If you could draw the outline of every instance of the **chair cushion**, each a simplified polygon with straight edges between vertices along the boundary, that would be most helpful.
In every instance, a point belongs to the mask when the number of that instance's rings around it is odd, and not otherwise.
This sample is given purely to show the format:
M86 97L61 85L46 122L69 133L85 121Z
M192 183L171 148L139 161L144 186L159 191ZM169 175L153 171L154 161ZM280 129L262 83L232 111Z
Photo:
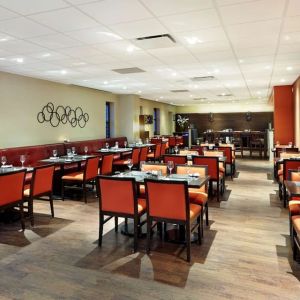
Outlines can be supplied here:
M146 209L146 200L144 199L140 199L139 197L138 202L138 213L141 213L145 211Z
M300 201L290 201L288 206L289 210L291 216L300 215Z
M83 172L74 172L63 176L62 179L62 180L83 181L83 174L84 176Z
M128 164L128 160L126 159L119 159L121 160L117 160L113 162L113 165L122 166L124 166Z
M154 153L150 153L146 156L149 158L154 158Z
M190 219L194 219L195 218L200 214L202 210L202 206L200 205L194 204L190 204Z
M291 197L289 203L293 201L291 200L300 200L300 197L299 197L293 196L295 197Z
M139 187L139 197L145 198L143 197L147 196L145 194L145 185L141 184Z
M200 191L200 189L194 188L189 188L189 196L191 203L202 205L205 205L207 201L208 197L207 193Z
M300 215L295 215L297 216L292 216L292 221L293 227L295 230L298 236L300 236Z
M29 184L31 181L33 172L32 174L32 172L28 172L27 174L26 172L25 179L25 184Z
M23 193L25 197L29 197L30 195L30 184L26 184L24 187L24 189Z

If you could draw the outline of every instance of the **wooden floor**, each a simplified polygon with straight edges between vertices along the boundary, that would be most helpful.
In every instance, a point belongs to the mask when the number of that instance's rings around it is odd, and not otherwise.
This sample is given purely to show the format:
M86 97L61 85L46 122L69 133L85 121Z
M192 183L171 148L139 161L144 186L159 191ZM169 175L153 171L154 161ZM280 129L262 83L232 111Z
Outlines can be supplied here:
M268 161L240 160L238 164L238 172L233 181L227 180L227 191L221 203L210 201L210 226L205 229L203 245L192 245L192 261L189 265L185 260L185 249L179 245L161 242L154 234L153 251L149 256L144 253L145 240L141 240L138 253L132 254L132 239L115 233L111 223L106 226L102 249L97 247L98 214L96 198L90 197L89 204L71 200L55 202L55 219L50 219L48 204L37 201L34 209L38 214L36 218L36 226L32 229L27 221L25 233L17 230L21 227L18 222L10 224L0 224L0 299L165 299L300 299L300 264L293 262L289 238L288 217L277 196L277 186L271 179L271 165Z

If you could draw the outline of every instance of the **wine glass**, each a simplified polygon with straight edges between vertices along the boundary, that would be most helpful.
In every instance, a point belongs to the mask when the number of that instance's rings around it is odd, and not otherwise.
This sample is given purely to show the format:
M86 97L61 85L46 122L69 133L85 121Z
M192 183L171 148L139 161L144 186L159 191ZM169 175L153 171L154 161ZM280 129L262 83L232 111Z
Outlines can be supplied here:
M67 149L67 156L69 157L73 156L72 155L71 149Z
M4 166L6 164L7 160L6 156L2 156L1 159L2 166Z
M198 138L196 142L197 146L201 145L200 144L200 140Z
M119 148L119 144L116 140L115 144L115 148L118 149Z
M174 162L172 161L168 161L167 164L167 166L169 170L169 174L171 175L172 174L172 170L174 167Z
M146 138L146 144L149 144L149 138Z
M176 146L175 144L174 149L175 153L177 154L179 149L178 148L177 144Z
M84 150L85 156L87 156L88 150L88 146L84 146Z
M127 148L127 141L124 141L124 148Z
M22 169L24 167L24 163L26 159L25 156L26 155L20 155L20 161L22 165Z
M76 148L74 147L70 148L72 149L72 153L74 156L76 152Z
M140 171L143 171L143 167L145 163L145 161L140 161Z
M55 149L53 149L53 155L56 159L57 155L57 150Z
M293 145L293 143L291 142L289 142L288 145L291 149Z
M132 159L128 159L127 164L130 171L130 173L133 166L133 162Z
M106 149L108 150L109 148L109 143L107 141L105 144Z

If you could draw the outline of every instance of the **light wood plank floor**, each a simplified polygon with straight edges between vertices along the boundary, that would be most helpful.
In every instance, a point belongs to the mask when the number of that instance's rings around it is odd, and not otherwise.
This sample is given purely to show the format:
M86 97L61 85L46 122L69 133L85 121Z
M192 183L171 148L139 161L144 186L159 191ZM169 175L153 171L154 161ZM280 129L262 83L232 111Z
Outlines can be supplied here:
M185 263L185 249L179 245L161 242L157 236L153 236L152 251L149 256L145 254L145 240L141 240L138 253L132 254L132 239L114 232L112 222L106 225L102 248L97 248L98 217L97 198L90 197L88 205L72 200L55 202L55 219L50 219L48 203L37 201L35 206L36 216L36 225L32 229L27 221L27 231L19 233L20 223L0 224L0 299L231 299L300 299L300 264L293 262L289 238L288 215L277 197L277 185L271 180L272 166L268 161L239 160L237 177L232 181L228 178L227 183L227 190L220 204L213 199L210 203L210 226L205 228L203 245L192 245L192 263Z

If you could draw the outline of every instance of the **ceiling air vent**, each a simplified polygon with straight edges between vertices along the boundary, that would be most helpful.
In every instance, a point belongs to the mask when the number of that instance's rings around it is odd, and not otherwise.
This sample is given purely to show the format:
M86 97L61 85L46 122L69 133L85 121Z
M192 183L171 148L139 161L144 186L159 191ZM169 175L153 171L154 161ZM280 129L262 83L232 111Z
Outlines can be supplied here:
M184 93L189 92L189 90L183 89L180 89L176 90L171 90L171 92L176 93Z
M196 82L205 81L213 80L216 78L213 76L197 76L199 77L194 77L190 79L193 81L198 81Z
M219 94L216 96L221 97L231 97L234 95L232 94L228 94L222 93L224 94Z
M205 97L197 97L199 98L196 98L192 99L197 101L198 100L207 100L207 98Z
M159 35L149 36L144 37L140 37L133 40L132 41L136 46L145 49L152 49L161 48L174 47L176 44L176 40L169 34L163 34Z
M145 71L137 67L133 67L131 68L115 69L111 70L120 74L127 74L140 73L145 72Z

